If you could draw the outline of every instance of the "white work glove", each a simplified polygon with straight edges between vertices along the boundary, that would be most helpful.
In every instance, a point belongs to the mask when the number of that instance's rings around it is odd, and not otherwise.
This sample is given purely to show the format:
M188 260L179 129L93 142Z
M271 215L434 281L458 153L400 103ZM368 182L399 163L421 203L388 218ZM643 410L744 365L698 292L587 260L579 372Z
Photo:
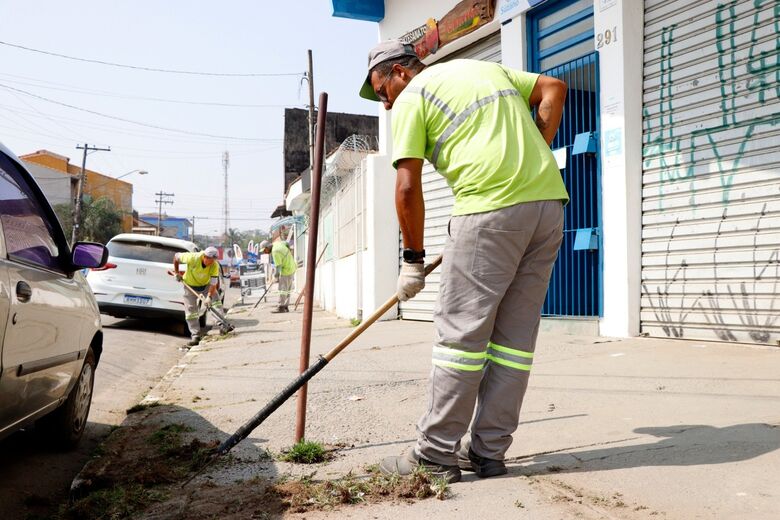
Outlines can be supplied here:
M208 307L209 306L211 305L212 301L210 296L206 296L203 300L203 304Z
M423 289L425 285L424 274L424 263L409 263L403 262L397 284L397 296L400 301L406 301L413 297Z

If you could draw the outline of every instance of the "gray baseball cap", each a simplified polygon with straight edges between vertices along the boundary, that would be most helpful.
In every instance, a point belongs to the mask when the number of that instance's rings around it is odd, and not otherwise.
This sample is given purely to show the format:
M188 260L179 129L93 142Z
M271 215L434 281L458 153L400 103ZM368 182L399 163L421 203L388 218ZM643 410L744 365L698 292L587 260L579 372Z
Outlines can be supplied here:
M206 257L213 258L217 258L219 253L218 252L217 248L213 246L209 246L204 250L204 254Z
M270 248L272 247L272 243L271 242L267 240L263 240L260 244L259 248L261 252L262 251L268 248Z
M413 57L417 56L412 45L402 43L399 39L385 41L380 43L369 52L368 61L368 73L359 94L363 98L374 101L380 101L375 92L370 82L370 71L377 65L388 60L405 56Z

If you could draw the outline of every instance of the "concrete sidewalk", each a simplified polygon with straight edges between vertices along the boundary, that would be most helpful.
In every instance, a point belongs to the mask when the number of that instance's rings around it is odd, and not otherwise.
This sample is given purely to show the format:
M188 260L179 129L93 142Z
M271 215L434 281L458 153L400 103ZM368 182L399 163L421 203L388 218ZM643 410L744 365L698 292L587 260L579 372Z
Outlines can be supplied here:
M452 497L442 502L430 499L409 504L387 503L344 507L336 511L305 513L305 518L421 518L438 514L448 518L662 518L775 519L780 514L780 348L669 340L596 338L545 333L539 339L530 385L509 455L509 476L483 480L464 472L464 480L451 486ZM209 473L216 480L317 472L314 479L339 477L351 471L359 475L386 455L398 454L415 441L415 424L424 409L433 333L432 323L393 321L376 323L310 382L306 438L341 447L333 461L312 467L262 460L261 450L279 451L294 444L295 397L287 402L233 451L239 462ZM185 410L177 420L191 424L203 438L225 438L251 417L297 375L302 311L274 315L268 302L247 318L248 306L231 308L230 317L237 327L235 338L205 342L190 351L145 400L167 402ZM350 323L324 312L315 311L311 358L328 351L351 331Z

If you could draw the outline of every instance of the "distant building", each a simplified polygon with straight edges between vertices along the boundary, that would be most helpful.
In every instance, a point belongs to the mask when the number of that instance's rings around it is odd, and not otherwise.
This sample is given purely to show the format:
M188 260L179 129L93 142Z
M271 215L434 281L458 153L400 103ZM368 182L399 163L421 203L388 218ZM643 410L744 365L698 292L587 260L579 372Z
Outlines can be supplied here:
M310 166L309 133L309 113L307 109L287 108L285 112L284 137L284 180L283 191L286 192L290 184L300 176L302 172ZM378 117L368 115L327 112L324 155L328 156L333 152L350 136L354 134L368 136L375 141L378 139ZM313 116L317 117L316 110Z
M24 166L31 174L43 192L45 197L52 205L67 204L72 206L75 198L78 176L66 175L61 171L29 161L23 160Z
M156 225L151 224L141 219L138 215L136 211L133 211L133 223L132 232L138 234L153 235L157 235L157 229Z
M73 203L77 197L78 183L81 167L70 163L70 158L45 150L39 150L33 153L19 156L36 179L47 197L54 204L69 202ZM86 181L82 193L93 198L106 197L112 201L122 216L122 232L130 232L133 226L132 207L132 198L133 188L131 183L108 176L102 174L86 168L85 173ZM63 183L56 180L56 173L63 175L67 180ZM66 201L65 187L69 183L70 197Z
M160 235L166 237L177 238L185 240L190 240L192 223L188 219L179 217L169 216L163 213L161 220L161 230ZM140 214L140 219L146 224L154 226L156 231L158 223L158 214Z

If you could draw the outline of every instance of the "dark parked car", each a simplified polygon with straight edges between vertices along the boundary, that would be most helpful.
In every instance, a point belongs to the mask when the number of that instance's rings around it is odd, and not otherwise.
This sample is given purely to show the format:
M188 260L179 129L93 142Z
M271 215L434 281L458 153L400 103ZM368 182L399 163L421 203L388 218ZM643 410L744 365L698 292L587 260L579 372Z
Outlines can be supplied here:
M59 447L72 447L83 435L92 398L94 373L101 355L103 338L97 303L80 269L100 267L106 262L108 251L102 244L79 242L70 248L55 214L36 183L17 158L0 143L0 439L34 422Z

